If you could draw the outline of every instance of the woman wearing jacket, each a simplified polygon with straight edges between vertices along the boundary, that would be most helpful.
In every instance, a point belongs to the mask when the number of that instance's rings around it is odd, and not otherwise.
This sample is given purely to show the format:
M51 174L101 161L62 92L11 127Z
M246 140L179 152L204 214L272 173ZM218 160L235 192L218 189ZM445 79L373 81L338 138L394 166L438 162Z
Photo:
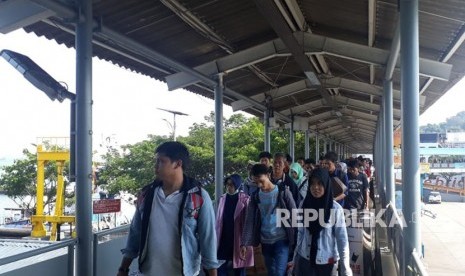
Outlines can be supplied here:
M301 205L302 209L312 209L317 211L317 219L311 221L298 229L297 244L295 251L294 262L294 272L296 276L324 276L337 275L337 262L339 261L341 269L341 275L351 276L352 272L349 265L349 246L343 210L341 206L333 199L329 172L325 169L319 168L314 170L309 178L309 191Z
M245 257L241 259L241 237L243 232L247 207L249 202L249 196L240 190L242 183L241 176L234 174L225 179L225 194L219 200L218 210L216 222L217 243L218 245L217 256L219 260L225 261L222 266L218 269L218 275L228 275L229 271L234 271L234 275L239 276L245 276L245 267L254 266L253 251L253 247L247 247Z

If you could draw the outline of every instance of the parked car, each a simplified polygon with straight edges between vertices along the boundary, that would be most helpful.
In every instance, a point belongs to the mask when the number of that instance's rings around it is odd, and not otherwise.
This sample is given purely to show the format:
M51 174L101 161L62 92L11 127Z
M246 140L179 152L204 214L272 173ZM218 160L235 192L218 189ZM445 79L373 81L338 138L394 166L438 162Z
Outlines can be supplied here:
M429 195L428 200L429 203L441 203L442 199L440 193L436 191L431 191Z

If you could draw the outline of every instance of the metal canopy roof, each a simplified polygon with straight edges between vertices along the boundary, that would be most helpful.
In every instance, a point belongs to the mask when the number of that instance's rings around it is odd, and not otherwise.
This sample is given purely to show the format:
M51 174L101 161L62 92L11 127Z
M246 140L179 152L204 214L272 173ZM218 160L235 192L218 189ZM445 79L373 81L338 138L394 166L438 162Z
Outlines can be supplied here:
M291 117L296 116L311 129L336 141L344 143L359 151L371 151L383 92L383 81L398 23L398 8L396 0L333 0L329 1L307 0L134 0L130 1L106 0L94 2L94 55L153 78L167 82L169 89L181 88L212 98L216 75L224 72L225 103L232 105L234 110L242 110L261 116L267 107L271 107L279 122L289 122ZM463 77L465 72L465 47L461 44L465 38L465 2L458 0L420 0L419 20L421 112L427 109L453 85ZM77 16L74 6L67 1L37 0L8 0L0 2L0 11L9 4L21 2L24 20L14 22L15 28L23 27L26 31L55 40L69 47L74 47L74 26ZM394 96L394 127L401 123L399 59L393 74ZM5 32L15 29L10 26L0 26L0 31ZM25 3L33 7L32 12L24 13Z

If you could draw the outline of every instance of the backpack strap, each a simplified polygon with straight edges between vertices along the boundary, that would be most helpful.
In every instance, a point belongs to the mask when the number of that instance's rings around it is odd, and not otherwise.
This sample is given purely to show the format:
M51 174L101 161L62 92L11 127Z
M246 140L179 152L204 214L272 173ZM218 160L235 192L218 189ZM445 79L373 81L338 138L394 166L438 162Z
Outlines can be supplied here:
M256 204L258 205L260 203L259 194L260 189L259 188L253 192L251 196L251 197Z
M308 179L305 179L300 185L298 188L299 193L300 192L306 182L308 182Z
M196 192L193 194L191 194L191 198L193 202L194 208L198 208L198 211L199 209L197 216L200 212L200 210L203 205L204 201L202 194L202 187L203 186L199 185L196 187L198 188ZM195 218L197 218L196 216Z
M279 208L281 204L281 199L283 199L285 203L288 199L288 197L285 190L290 191L290 188L283 183L280 185L278 185L278 194L276 204L273 209L273 213L276 209L277 208Z

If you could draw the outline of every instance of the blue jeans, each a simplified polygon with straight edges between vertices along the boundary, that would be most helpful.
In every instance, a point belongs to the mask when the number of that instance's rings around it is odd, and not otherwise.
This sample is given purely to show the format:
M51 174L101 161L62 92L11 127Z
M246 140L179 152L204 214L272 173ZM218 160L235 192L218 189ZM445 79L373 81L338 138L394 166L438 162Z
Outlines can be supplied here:
M235 269L234 270L232 261L227 261L224 263L218 268L217 272L218 276L228 276L231 271L233 271L234 276L245 276L245 268L237 268Z
M262 253L264 257L267 270L269 276L284 276L286 272L289 254L289 245L287 240L281 240L271 244L266 244L262 243Z

